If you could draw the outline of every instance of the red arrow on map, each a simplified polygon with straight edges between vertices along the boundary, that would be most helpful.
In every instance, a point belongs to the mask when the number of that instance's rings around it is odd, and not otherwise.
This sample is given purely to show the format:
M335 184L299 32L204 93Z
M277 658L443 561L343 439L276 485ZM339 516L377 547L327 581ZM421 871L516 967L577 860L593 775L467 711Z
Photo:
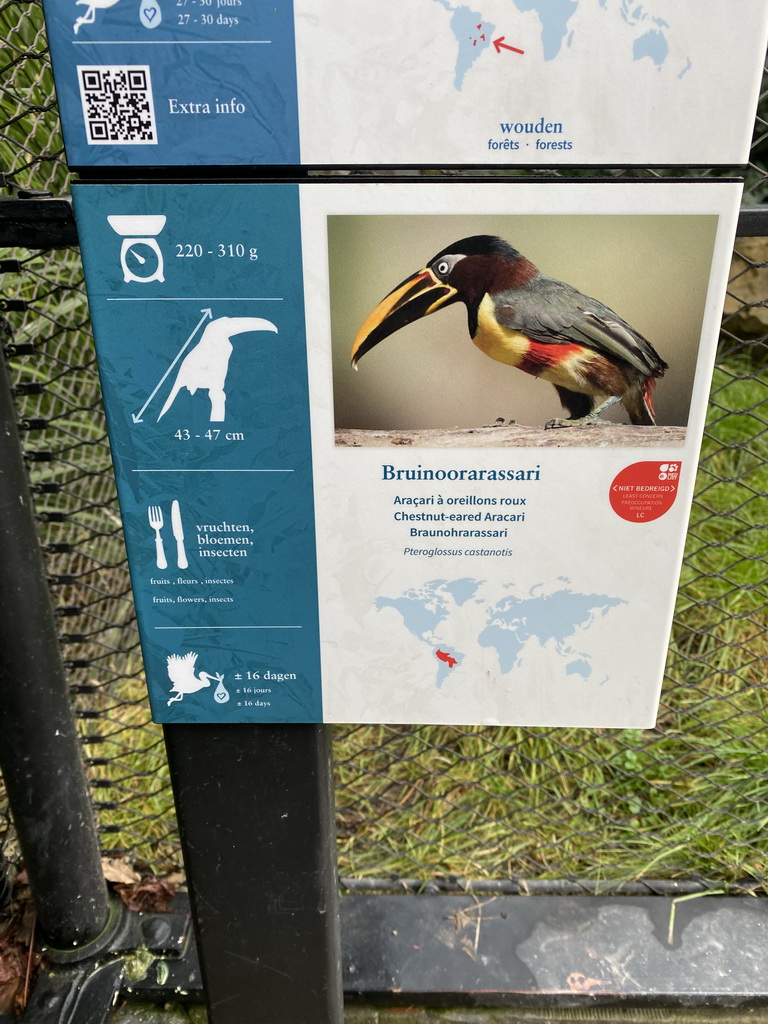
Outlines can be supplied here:
M505 37L503 36L492 41L497 53L500 53L502 49L509 50L520 54L524 54L524 50L509 45L504 42Z

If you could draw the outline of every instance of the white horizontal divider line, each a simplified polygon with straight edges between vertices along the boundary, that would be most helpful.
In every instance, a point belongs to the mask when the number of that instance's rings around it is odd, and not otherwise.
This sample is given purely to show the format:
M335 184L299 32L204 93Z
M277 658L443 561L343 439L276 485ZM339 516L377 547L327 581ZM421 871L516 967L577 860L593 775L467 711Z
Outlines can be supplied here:
M273 40L156 40L143 39L139 40L71 40L74 45L98 46L103 45L137 45L142 47L148 45L214 45L225 44L262 45L271 44Z
M175 469L132 469L131 472L136 473L293 473L294 469Z

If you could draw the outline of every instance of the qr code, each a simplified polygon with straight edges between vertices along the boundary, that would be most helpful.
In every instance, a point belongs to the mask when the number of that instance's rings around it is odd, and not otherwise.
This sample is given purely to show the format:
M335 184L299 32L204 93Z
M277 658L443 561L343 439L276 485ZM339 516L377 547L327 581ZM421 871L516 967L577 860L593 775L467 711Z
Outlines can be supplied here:
M78 66L78 77L85 124L88 145L136 145L157 144L157 137L150 72L149 66Z

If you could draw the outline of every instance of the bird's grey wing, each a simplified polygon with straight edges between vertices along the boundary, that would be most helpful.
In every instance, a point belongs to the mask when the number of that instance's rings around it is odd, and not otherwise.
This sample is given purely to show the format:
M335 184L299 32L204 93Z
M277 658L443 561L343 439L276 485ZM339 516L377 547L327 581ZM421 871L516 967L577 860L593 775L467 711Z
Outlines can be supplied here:
M565 344L578 343L626 361L643 374L661 375L666 366L648 341L625 321L602 303L581 293L567 284L539 275L529 285L498 296L495 309L499 323L514 330L519 331L540 342L552 344Z

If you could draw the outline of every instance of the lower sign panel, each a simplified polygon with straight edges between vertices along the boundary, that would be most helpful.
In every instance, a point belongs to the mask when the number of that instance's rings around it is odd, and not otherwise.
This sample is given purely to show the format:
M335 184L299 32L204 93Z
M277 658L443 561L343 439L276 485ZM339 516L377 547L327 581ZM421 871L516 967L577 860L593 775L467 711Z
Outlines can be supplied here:
M654 725L741 186L727 182L345 183L77 186L75 203L153 715L160 722L400 722L648 727Z

